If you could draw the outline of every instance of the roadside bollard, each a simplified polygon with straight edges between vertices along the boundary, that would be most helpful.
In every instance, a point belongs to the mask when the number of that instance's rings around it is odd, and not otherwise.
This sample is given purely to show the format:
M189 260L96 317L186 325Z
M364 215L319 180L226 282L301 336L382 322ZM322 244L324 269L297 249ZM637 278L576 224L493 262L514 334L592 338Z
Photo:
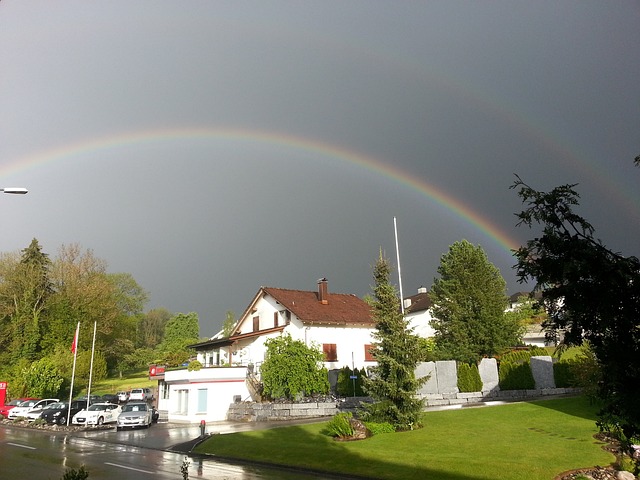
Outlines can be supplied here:
M206 422L205 420L201 420L200 425L200 436L203 437L205 436L205 432Z

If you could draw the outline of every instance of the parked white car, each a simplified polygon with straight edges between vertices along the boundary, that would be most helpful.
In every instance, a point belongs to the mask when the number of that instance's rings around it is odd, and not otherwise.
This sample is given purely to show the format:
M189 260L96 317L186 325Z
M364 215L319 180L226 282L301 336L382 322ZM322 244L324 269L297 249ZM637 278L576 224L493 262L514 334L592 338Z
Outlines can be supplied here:
M130 391L129 397L129 401L141 401L148 402L153 399L153 395L150 388L135 388Z
M30 422L34 421L37 419L41 418L43 413L48 409L57 404L57 402L53 402L41 408L35 408L31 410L24 415L23 416Z
M15 419L21 417L27 417L28 414L38 412L38 417L44 408L44 407L52 403L60 401L58 400L60 399L50 398L49 399L31 400L11 409L9 412L9 419Z
M91 405L87 408L75 414L72 420L72 424L77 425L101 425L105 423L115 423L123 408L116 404L110 403L96 403Z
M126 403L129 399L129 395L131 394L127 391L120 391L116 394L120 403Z

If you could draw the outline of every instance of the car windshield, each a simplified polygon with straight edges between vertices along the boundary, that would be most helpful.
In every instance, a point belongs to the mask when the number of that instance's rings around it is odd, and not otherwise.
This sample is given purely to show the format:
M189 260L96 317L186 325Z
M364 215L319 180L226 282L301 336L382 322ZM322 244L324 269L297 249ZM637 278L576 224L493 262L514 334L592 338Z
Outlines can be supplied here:
M19 400L13 400L6 404L8 406L17 406L24 402L25 401Z
M103 411L107 409L107 405L105 404L92 404L88 409L88 411Z
M46 409L61 409L68 408L68 403L66 402L55 402L43 407Z
M124 412L128 412L145 411L147 410L147 406L143 404L129 404L131 405L126 405L123 409Z
M39 401L37 400L31 400L23 402L18 406L22 407L33 407Z

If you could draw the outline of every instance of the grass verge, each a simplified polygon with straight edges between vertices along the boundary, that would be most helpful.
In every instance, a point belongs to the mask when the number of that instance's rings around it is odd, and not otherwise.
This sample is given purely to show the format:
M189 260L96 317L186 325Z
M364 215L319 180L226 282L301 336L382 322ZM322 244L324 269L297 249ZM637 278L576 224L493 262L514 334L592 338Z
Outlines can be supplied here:
M489 407L425 412L423 420L425 427L415 431L377 435L364 441L338 442L319 433L326 423L319 423L224 435L214 435L197 447L194 452L212 454L225 457L383 479L493 480L550 480L563 471L596 465L609 465L615 460L613 455L604 451L593 436L597 431L595 424L595 407L582 397L507 404Z

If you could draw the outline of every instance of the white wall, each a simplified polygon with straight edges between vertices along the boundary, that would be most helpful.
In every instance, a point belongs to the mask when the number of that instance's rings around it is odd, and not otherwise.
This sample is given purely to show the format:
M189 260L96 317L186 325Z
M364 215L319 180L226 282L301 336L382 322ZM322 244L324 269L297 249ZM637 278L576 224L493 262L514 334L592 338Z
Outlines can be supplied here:
M411 313L405 315L405 318L408 322L410 327L414 329L413 333L421 337L426 338L430 338L435 335L435 331L430 324L432 317L429 310L425 310L411 314Z
M371 345L373 342L372 333L374 329L366 327L322 326L303 327L296 318L296 322L292 321L285 331L291 333L292 338L303 341L308 347L315 343L321 350L323 344L336 344L337 356L337 362L325 362L326 369L339 369L345 366L360 368L376 364L373 362L369 362L365 361L365 345Z
M165 380L169 388L169 398L162 402L162 408L168 410L169 421L186 421L192 423L198 423L202 420L209 422L225 420L229 405L234 402L234 396L239 395L242 401L249 399L250 395L245 383L246 367L219 367L217 368L204 368L198 371L178 370L165 372Z

